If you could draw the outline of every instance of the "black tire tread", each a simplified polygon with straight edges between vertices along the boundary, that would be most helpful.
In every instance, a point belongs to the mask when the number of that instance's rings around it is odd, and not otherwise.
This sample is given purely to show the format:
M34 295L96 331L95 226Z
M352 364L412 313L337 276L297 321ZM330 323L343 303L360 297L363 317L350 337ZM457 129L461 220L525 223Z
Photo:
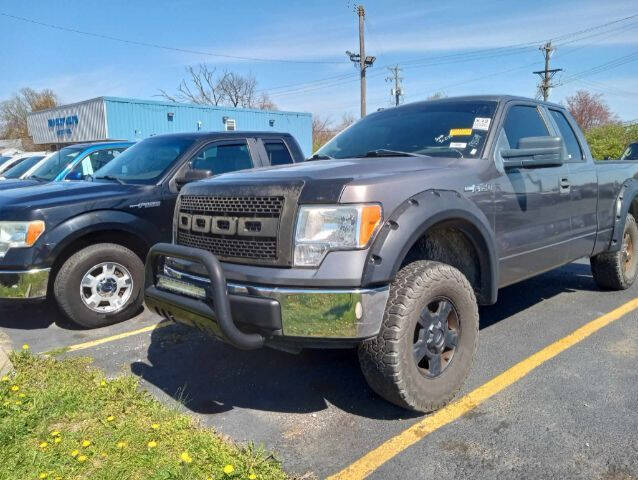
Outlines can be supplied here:
M106 250L115 250L127 256L133 256L139 260L140 264L139 267L143 273L143 263L135 253L122 245L110 243L101 243L86 247L76 252L67 259L58 272L54 280L54 296L60 310L71 320L82 327L93 328L104 326L122 321L127 319L142 306L144 288L140 289L136 298L132 299L131 303L123 310L117 313L103 314L93 313L94 319L85 318L81 316L77 315L70 303L71 296L68 293L68 286L70 278L78 264L93 255L103 255Z
M478 308L472 286L460 271L449 265L427 260L411 262L398 272L390 288L390 293L379 336L362 343L359 349L359 357L362 370L371 388L378 394L390 402L407 409L426 412L430 412L441 408L454 398L462 386L461 383L439 402L425 402L421 399L413 398L410 392L409 381L401 370L397 353L403 336L411 332L402 327L410 316L416 314L417 301L430 286L442 281L454 281L463 289L467 302L473 303L476 319L475 328L478 333ZM474 342L473 358L479 342Z
M630 287L634 279L627 279L625 276L622 263L622 253L620 249L615 252L604 252L590 258L590 264L593 277L596 283L600 288L610 290L624 290ZM628 212L624 229L638 229L635 218Z

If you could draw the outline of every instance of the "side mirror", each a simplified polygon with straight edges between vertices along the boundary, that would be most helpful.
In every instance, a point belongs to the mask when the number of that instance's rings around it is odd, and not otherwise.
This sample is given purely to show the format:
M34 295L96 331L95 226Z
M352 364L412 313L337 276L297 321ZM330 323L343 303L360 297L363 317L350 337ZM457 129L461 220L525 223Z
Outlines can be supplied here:
M201 180L204 180L213 176L212 171L208 170L190 169L185 172L184 175L175 179L175 183L180 190L185 184Z
M503 159L504 168L537 168L544 167L559 166L564 163L564 147L562 137L540 136L538 137L524 137L519 140L517 148L513 149L502 149L500 153Z
M71 180L75 181L82 180L84 179L84 175L80 171L76 171L74 172L70 172L70 173L66 175L65 180Z

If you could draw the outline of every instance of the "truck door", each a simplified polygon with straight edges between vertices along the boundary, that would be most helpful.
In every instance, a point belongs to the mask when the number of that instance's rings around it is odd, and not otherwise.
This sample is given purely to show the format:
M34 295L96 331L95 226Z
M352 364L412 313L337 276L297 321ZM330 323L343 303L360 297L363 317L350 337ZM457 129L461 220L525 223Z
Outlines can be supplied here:
M557 130L564 140L565 156L568 169L568 181L570 188L570 212L572 232L568 260L574 260L583 256L589 256L593 250L597 232L597 211L598 189L596 169L592 159L588 160L583 148L575 133L573 123L564 112L558 109L548 108L550 116Z
M497 183L495 195L495 228L501 268L500 284L504 286L564 264L567 260L571 229L569 205L570 201L570 190L564 186L568 176L568 165L536 168L510 168L504 170L499 152L503 148L517 148L519 139L526 137L547 136L554 130L549 128L549 120L536 104L521 102L511 102L507 106L495 153L495 164L503 173Z

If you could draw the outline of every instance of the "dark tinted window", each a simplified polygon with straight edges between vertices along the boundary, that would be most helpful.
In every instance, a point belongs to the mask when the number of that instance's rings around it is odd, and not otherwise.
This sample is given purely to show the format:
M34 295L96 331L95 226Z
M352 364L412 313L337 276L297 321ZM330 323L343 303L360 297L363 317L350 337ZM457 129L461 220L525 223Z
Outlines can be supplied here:
M549 110L558 127L563 138L568 155L569 161L582 161L583 157L582 151L575 134L571 126L562 112L554 110Z
M288 150L286 146L283 142L264 142L264 146L268 156L271 165L281 165L294 163Z
M497 102L488 101L435 101L415 104L392 108L371 114L347 128L315 153L335 158L358 157L375 150L391 150L431 156L461 156L475 158L480 156L491 125Z
M638 143L633 143L628 147L621 157L622 160L638 160Z
M30 157L2 173L2 177L9 179L17 179L25 173L44 157L42 156L34 156Z
M218 145L214 144L203 149L195 158L192 162L192 168L196 170L209 170L215 175L239 170L252 168L252 162L249 150L247 144L245 142L231 145L227 144Z
M524 137L547 136L549 132L536 107L530 106L517 105L509 109L504 125L504 129L511 148L517 148L519 140Z
M143 184L154 184L173 166L175 161L196 141L191 138L164 136L146 138L130 147L95 173L94 179L103 176L113 176L125 182Z

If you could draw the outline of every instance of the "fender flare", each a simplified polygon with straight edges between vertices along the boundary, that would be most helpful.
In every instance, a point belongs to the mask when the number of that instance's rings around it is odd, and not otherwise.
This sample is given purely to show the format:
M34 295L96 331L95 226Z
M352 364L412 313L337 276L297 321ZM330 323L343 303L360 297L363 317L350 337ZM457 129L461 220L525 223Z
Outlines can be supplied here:
M496 243L491 225L484 213L472 202L456 191L431 189L416 194L401 204L386 220L377 235L368 253L362 277L362 285L366 286L391 282L400 268L409 250L425 233L430 227L445 221L461 221L461 230L467 236L478 253L481 286L476 296L480 304L493 304L497 300L499 271Z
M45 242L51 246L48 255L47 263L52 265L61 252L74 242L84 236L105 231L118 231L136 236L149 247L160 237L159 229L150 222L127 212L107 210L99 210L84 213L66 220L57 226L46 234Z
M638 179L630 178L623 183L614 204L614 222L612 234L608 250L606 251L614 252L619 250L622 244L622 240L627 216L633 202L638 196Z

